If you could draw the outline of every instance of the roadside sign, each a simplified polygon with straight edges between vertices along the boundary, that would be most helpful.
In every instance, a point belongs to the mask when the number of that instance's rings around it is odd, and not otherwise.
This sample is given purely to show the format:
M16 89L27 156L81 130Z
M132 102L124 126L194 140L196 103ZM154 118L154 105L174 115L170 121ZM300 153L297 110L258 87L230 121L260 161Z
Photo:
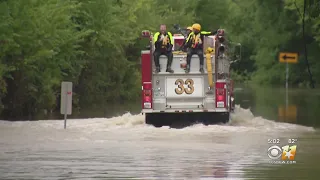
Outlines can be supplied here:
M61 98L60 113L63 114L71 115L72 113L72 82L62 82L61 85Z
M296 105L290 105L286 108L285 106L280 106L278 109L278 111L279 121L286 122L296 122L297 118L297 109Z
M61 98L60 113L63 114L64 114L64 129L66 129L67 115L71 115L72 113L72 82L62 82L61 85Z
M286 52L280 52L279 55L279 62L284 63L297 63L298 61L298 53Z
M286 116L296 116L296 108L295 106L290 108L295 108L295 109L287 109L289 108L288 105L288 90L289 72L289 63L291 64L298 63L298 53L290 52L280 52L279 55L279 62L281 63L285 63L286 65L286 85L285 83L286 91L286 111L284 116L280 116L280 111L284 111L283 110L279 108L279 117L286 117L287 120L289 118ZM295 115L291 114L294 113ZM287 114L290 113L290 115Z

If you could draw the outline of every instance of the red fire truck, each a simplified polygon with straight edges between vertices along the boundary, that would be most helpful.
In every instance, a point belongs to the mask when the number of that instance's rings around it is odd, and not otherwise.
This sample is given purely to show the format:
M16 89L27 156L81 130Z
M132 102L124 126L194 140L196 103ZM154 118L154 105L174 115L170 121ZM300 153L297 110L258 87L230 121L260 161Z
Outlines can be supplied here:
M230 78L230 69L231 59L228 52L229 49L226 40L224 30L220 29L216 36L207 36L204 40L204 53L205 61L204 65L205 73L199 72L199 59L197 55L193 55L191 61L190 72L185 74L187 52L179 51L185 37L181 34L174 34L173 37L174 40L172 69L174 73L166 72L167 56L160 56L160 61L161 71L155 74L155 66L153 58L154 47L153 38L153 34L147 30L142 31L142 37L148 38L150 45L148 49L141 51L142 98L142 114L145 114L145 120L146 124L151 124L157 127L166 126L170 126L175 123L179 122L191 124L197 123L201 123L206 125L220 123L228 123L230 115L234 108L233 82Z

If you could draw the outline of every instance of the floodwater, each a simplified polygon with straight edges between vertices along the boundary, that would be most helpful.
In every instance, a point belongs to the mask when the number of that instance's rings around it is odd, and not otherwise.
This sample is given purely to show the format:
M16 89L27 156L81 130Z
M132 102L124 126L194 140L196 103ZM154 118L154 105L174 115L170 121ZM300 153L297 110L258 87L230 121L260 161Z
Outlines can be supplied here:
M319 120L303 120L311 117L312 112L299 111L301 106L306 110L302 101L298 104L298 115L289 122L279 122L277 107L281 102L270 103L270 94L253 91L238 89L237 94L238 98L236 111L231 117L231 123L224 125L213 125L209 126L197 125L180 129L171 129L167 127L155 128L144 124L144 116L140 114L134 115L127 113L117 117L109 118L76 119L68 120L67 129L63 130L63 121L58 120L14 122L0 121L0 179L117 179L142 179L146 180L157 179L165 180L174 179L245 179L318 180L320 149L320 133L315 122ZM297 149L294 161L285 161L286 164L274 164L267 154L268 149L272 144L268 143L268 139L280 139L279 146L281 147L288 144L288 139L294 139ZM313 98L308 97L309 101L319 98L316 92ZM314 115L320 110L320 105L317 109L313 107ZM268 120L268 116L276 118ZM292 98L298 95L293 93ZM274 96L274 90L270 93ZM266 98L261 98L261 94ZM262 118L259 113L264 115ZM277 99L281 98L271 97Z

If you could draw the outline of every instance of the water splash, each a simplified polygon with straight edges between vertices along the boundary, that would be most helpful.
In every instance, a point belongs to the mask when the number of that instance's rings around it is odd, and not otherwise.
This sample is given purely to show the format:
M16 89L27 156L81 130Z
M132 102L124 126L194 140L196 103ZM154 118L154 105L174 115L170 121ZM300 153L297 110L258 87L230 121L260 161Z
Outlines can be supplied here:
M26 167L24 163L6 160L9 174L7 176L20 173L20 169L25 169L25 177L31 176L28 172L43 168L43 163L48 170L35 172L32 176L51 175L55 176L60 173L58 167L74 172L72 176L83 177L99 173L106 176L105 172L118 175L125 173L136 175L139 170L144 168L147 176L157 176L153 174L159 169L165 170L166 174L173 176L183 176L175 173L174 168L180 173L186 169L191 168L190 163L195 165L189 172L194 171L196 176L202 176L201 179L212 179L212 176L206 176L214 173L227 175L228 179L238 179L243 173L243 167L252 166L260 162L268 160L266 155L259 153L267 149L266 139L272 136L279 138L281 133L290 134L294 131L294 135L315 130L313 128L292 124L277 122L254 116L250 110L236 106L235 113L232 114L230 123L222 125L214 125L206 126L199 124L181 129L172 129L168 127L156 128L144 123L144 115L135 115L127 113L117 117L109 118L69 119L67 125L67 130L63 130L63 120L22 121L18 122L0 121L0 141L1 147L0 156L6 156L10 160L18 157L29 163ZM81 160L77 165L75 159L86 159L88 164L85 171ZM124 170L120 172L112 171L113 167ZM128 158L134 159L132 165L128 164ZM158 167L151 166L158 163ZM236 178L229 178L233 174ZM73 164L67 164L68 160ZM80 174L83 172L88 174Z
M201 130L203 132L214 132L223 133L232 132L255 131L267 131L265 132L274 131L316 131L311 127L307 127L295 124L277 122L259 117L255 117L252 112L248 109L244 109L237 105L235 109L235 112L231 114L231 119L228 124L212 125L207 126L200 124L198 124L181 129L174 129L174 131L181 132L185 131L194 132ZM156 128L150 125L146 125L144 121L145 116L141 114L135 115L129 113L129 112L120 116L109 118L100 118L78 119L69 119L67 123L68 129L81 131L86 130L87 132L108 131L124 129L129 130L138 130L144 129L144 131L148 129L151 131L164 131L173 130L168 127ZM63 129L63 120L42 120L40 121L24 121L16 122L0 121L0 129L9 128L14 129L18 128L19 129Z

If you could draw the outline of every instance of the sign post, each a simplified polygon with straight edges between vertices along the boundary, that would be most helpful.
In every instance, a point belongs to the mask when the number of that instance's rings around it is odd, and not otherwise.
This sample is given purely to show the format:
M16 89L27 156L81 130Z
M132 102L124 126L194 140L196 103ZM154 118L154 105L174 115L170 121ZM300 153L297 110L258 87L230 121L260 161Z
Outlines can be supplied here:
M66 129L66 127L67 115L71 115L72 113L72 82L62 82L61 85L61 98L60 113L64 115L64 129Z
M285 98L286 104L286 111L288 111L289 102L288 101L288 88L289 72L289 63L294 64L298 62L298 53L286 52L280 52L279 55L279 62L282 63L286 63L286 100Z

